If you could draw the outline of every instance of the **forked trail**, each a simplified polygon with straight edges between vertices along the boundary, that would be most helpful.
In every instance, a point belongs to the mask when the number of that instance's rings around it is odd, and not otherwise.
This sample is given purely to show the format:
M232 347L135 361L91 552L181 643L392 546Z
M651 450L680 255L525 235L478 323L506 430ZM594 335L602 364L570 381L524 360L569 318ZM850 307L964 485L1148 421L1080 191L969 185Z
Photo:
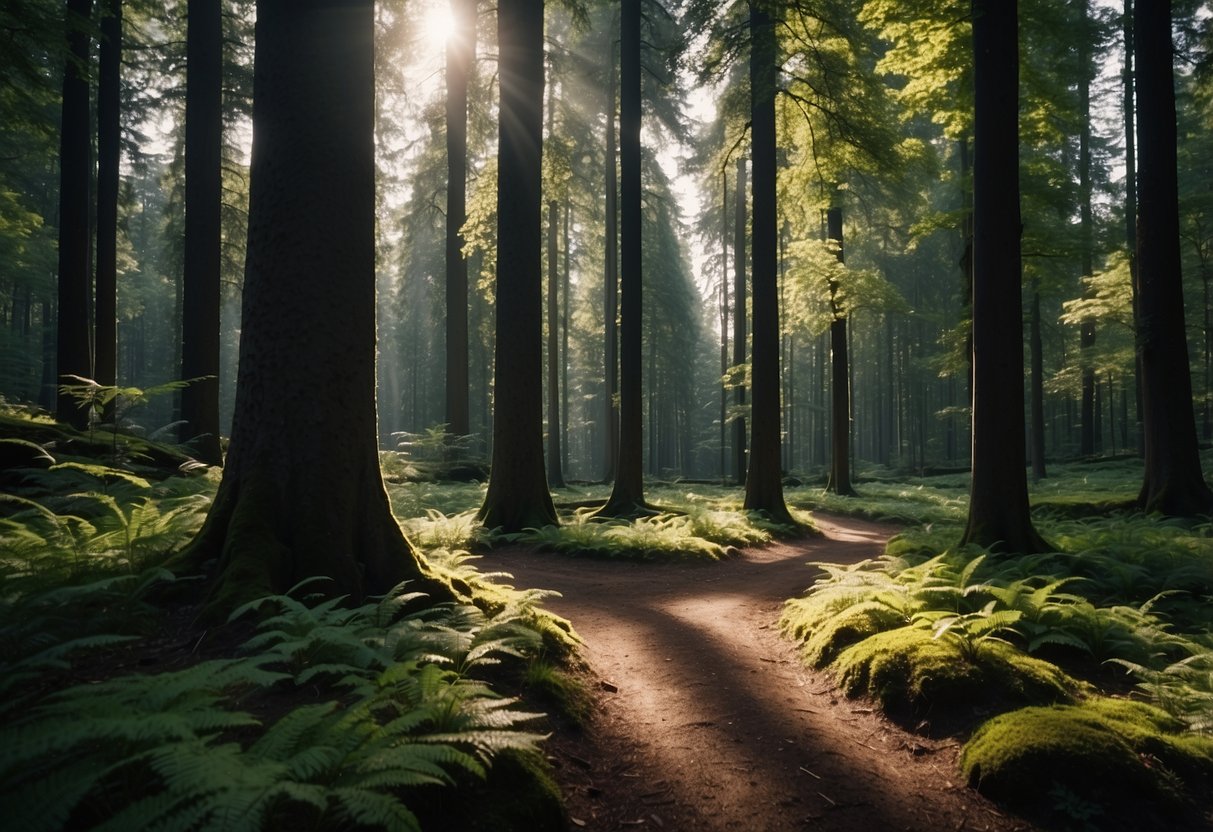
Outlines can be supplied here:
M816 575L809 561L853 562L878 555L893 527L846 518L817 516L825 536L747 550L739 558L716 564L630 564L514 550L492 556L493 566L513 573L516 586L554 589L563 594L546 605L571 621L586 645L584 655L602 684L592 727L582 739L555 741L548 749L557 763L576 827L593 830L642 829L768 832L783 830L1006 830L1026 828L965 787L956 774L957 744L908 733L879 716L864 702L840 697L827 676L806 669L776 627L783 601L803 591Z

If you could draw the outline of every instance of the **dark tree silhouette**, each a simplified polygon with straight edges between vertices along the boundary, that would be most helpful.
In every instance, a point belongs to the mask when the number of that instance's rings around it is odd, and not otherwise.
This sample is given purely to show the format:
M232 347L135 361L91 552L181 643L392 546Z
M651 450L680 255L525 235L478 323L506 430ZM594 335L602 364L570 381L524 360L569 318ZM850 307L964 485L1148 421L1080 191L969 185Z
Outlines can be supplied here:
M361 599L410 578L412 587L444 600L452 594L411 547L391 513L379 466L375 404L375 221L373 0L260 0L257 11L249 230L234 425L223 479L202 531L184 557L195 564L220 559L210 608L221 613L238 600L286 590L305 577L323 575L333 579L322 588Z
M1137 272L1139 287L1138 351L1140 356L1144 406L1145 476L1138 500L1140 509L1178 516L1192 516L1213 513L1213 494L1204 480L1198 452L1184 314L1179 233L1176 131L1170 1L1144 2L1139 0L1134 9L1137 74L1138 155Z
M182 392L182 413L181 440L190 443L197 458L212 465L221 463L219 412L222 164L222 3L218 0L189 0L187 11L187 79L185 121L185 156L186 206L185 211L182 340L182 378L197 379Z
M544 64L543 45L544 4L539 0L500 0L498 10L500 96L498 189L497 194L498 238L496 293L497 316L492 468L487 494L478 516L486 527L512 532L555 524L557 519L545 475L543 439L542 352L542 168Z
M752 295L753 317L751 443L744 502L744 509L762 512L780 523L794 523L785 503L782 488L779 298L778 289L778 229L777 225L775 96L777 85L776 40L772 19L763 6L749 2L752 156Z
M120 71L122 47L122 0L107 0L101 11L97 101L98 133L96 272L94 318L94 349L93 378L102 385L115 385L117 380L117 254L119 186L120 180L121 94Z
M1026 476L1023 374L1019 180L1018 175L1018 60L1017 3L1013 0L972 0L974 81L973 246L974 270L973 301L973 413L972 478L968 520L961 542L1030 554L1047 548L1030 519Z
M60 382L71 381L64 376L90 377L92 372L88 317L90 285L89 275L90 123L89 85L87 71L90 51L89 22L93 0L67 0L65 19L67 50L62 86L62 106L60 145L60 173L56 374ZM56 401L56 411L59 419L81 428L88 427L88 412L76 399L59 391Z
M468 87L475 63L477 0L451 0L451 14L455 26L446 44L446 102L447 198L445 239L446 295L446 420L448 432L454 436L466 436L470 430L469 403L468 294L468 268L463 252L462 228L466 220Z
M836 281L830 280L831 321L830 326L831 389L831 466L827 489L843 496L855 496L850 470L850 413L851 407L847 316L837 304L838 285ZM827 237L837 244L836 256L841 263L844 259L843 216L841 207L833 206L827 210Z
M644 497L643 474L642 367L642 308L641 121L641 21L640 0L621 0L620 28L620 229L621 277L619 434L614 486L610 498L597 515L605 517L634 517L649 512Z

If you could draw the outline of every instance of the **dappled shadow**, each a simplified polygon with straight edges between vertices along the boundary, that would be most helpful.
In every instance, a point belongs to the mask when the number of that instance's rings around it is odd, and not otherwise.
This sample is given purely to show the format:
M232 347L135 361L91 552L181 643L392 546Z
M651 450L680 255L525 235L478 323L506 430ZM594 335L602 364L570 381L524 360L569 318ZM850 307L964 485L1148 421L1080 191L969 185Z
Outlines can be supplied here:
M586 658L606 684L603 706L593 726L602 759L590 760L586 788L570 801L575 815L590 828L612 829L641 820L650 828L710 830L875 829L1004 828L986 802L954 783L954 745L938 746L898 730L863 703L839 698L828 679L802 667L791 644L779 637L776 624L784 600L799 594L813 581L812 561L854 562L879 555L894 527L855 520L820 517L825 536L765 546L705 569L679 564L639 564L581 560L520 550L503 553L495 565L514 573L518 585L558 590L563 596L548 603L555 613L568 617L586 642Z

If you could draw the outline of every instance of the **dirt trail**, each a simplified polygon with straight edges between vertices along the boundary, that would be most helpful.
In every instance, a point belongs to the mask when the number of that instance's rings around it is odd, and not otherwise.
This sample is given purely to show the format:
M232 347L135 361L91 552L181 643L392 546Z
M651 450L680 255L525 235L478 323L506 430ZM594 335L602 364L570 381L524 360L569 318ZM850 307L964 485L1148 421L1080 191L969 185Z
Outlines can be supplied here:
M569 619L586 643L585 657L602 683L599 708L586 736L554 739L551 747L577 828L597 830L638 829L776 832L780 830L1006 830L1026 828L962 785L956 772L957 744L905 732L875 713L866 702L840 697L827 676L805 669L776 627L783 601L803 591L815 577L808 561L853 562L878 555L893 528L850 518L816 517L826 536L747 550L741 557L718 564L626 564L515 550L492 557L494 567L512 572L517 586L553 589L563 594L546 605Z

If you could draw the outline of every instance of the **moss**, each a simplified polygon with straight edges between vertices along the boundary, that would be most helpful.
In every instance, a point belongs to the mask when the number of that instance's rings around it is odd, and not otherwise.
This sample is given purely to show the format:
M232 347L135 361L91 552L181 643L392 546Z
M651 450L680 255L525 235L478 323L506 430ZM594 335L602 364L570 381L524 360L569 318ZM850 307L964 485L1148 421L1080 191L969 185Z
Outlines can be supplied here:
M811 667L821 667L830 663L846 648L881 632L897 628L905 624L905 617L886 605L873 601L867 601L850 606L815 626L800 628L795 621L795 611L790 603L785 616L785 629L791 630L794 635L806 639L802 649L802 657Z
M1182 733L1183 724L1156 708L1127 700L1095 698L1080 704L1026 708L999 716L982 726L961 751L960 766L969 783L988 796L1037 814L1066 813L1059 803L1058 794L1074 795L1085 804L1097 807L1098 815L1111 819L1151 804L1168 814L1183 810L1185 791L1200 795L1213 776L1213 739Z
M1027 656L1009 645L995 641L984 642L974 656L966 656L956 640L947 637L934 639L930 632L917 627L907 626L873 635L844 650L833 663L839 684L848 695L871 695L887 709L905 707L918 711L937 704L960 704L989 707L996 707L1008 701L1033 703L1069 701L1079 684L1052 664Z

